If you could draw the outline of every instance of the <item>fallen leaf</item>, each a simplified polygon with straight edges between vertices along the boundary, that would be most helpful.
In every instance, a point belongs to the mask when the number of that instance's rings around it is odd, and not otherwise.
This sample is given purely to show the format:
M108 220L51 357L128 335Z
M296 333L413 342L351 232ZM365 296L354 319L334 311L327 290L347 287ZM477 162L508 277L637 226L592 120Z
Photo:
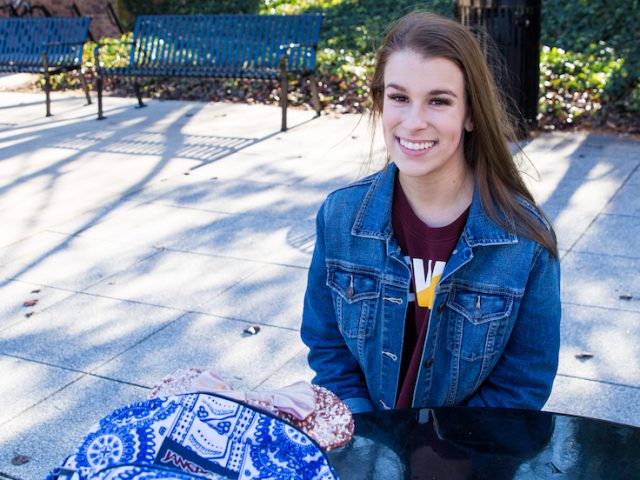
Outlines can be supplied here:
M253 326L253 325L244 329L244 333L251 335L255 335L256 334L260 331L260 327L258 326Z
M592 358L594 355L593 353L587 352L581 352L576 354L575 353L575 358L580 360L584 360Z
M25 307L31 307L35 306L38 302L38 300L36 299L32 299L24 302L23 305Z
M35 289L30 292L32 293L39 293L42 291L39 289Z
M25 314L25 317L28 318L32 316L35 312L31 311L33 312L29 312Z
M27 463L31 460L31 458L27 456L18 454L13 457L11 461L12 465L17 466L23 465Z

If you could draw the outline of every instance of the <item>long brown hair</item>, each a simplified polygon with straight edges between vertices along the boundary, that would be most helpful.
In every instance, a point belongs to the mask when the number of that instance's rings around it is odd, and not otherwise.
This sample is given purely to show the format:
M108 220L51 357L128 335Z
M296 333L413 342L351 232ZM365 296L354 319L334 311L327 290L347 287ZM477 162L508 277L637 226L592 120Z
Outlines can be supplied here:
M517 136L502 99L497 93L496 85L478 41L466 27L439 15L426 12L413 12L396 21L390 28L376 57L376 62L370 88L372 117L373 123L377 124L382 114L384 97L384 71L389 58L395 51L408 50L418 53L427 58L439 57L450 60L460 68L464 77L468 111L474 126L472 132L465 132L464 143L464 153L466 161L474 173L483 208L489 217L504 229L536 241L548 249L556 257L558 253L555 233L551 227L547 228L517 199L521 196L535 206L534 198L524 183L508 144L517 145Z

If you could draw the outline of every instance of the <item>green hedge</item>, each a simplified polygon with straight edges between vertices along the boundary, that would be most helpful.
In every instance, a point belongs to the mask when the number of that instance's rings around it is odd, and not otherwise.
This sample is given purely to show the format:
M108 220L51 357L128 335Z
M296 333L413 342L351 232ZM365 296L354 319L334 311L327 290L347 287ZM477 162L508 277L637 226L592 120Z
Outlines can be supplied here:
M574 52L578 52L590 55L599 52L603 47L611 50L612 54L624 62L605 87L605 96L614 99L629 94L637 85L640 78L640 0L572 0L570 1L543 1L541 41L543 45L551 46Z

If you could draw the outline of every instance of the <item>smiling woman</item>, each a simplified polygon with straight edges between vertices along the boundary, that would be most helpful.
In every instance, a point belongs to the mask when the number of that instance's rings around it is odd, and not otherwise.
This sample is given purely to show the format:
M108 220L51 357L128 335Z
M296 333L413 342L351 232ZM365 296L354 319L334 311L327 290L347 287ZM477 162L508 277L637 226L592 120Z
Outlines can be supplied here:
M335 392L355 412L378 409L464 405L541 409L549 395L558 364L560 308L559 289L560 271L554 232L522 180L508 147L514 134L477 40L465 27L435 14L416 12L402 18L391 27L377 55L371 88L373 118L381 122L389 162L382 171L329 194L317 216L317 239L308 277L301 331L303 341L310 347L309 363L316 373L314 382Z
M411 50L400 50L390 56L384 74L385 83L382 118L385 142L390 157L399 169L398 179L407 197L412 209L423 222L433 227L440 227L450 224L469 206L473 192L473 179L469 167L465 162L463 148L463 132L472 130L473 126L467 111L463 73L452 61L442 58L426 58Z

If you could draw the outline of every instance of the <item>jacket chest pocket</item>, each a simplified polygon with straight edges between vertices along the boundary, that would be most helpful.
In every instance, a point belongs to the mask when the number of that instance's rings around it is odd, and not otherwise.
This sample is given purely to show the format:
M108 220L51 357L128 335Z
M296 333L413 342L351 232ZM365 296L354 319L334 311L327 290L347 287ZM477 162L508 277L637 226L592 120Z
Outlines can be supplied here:
M364 268L331 264L327 265L327 285L331 288L333 301L339 328L344 336L350 338L363 338L371 336L374 330L376 312L380 296L381 282L373 270L369 271Z
M514 295L506 293L490 294L480 292L452 290L449 294L446 303L449 310L448 333L448 348L455 355L467 361L474 361L492 356L502 351L510 316L513 306Z

